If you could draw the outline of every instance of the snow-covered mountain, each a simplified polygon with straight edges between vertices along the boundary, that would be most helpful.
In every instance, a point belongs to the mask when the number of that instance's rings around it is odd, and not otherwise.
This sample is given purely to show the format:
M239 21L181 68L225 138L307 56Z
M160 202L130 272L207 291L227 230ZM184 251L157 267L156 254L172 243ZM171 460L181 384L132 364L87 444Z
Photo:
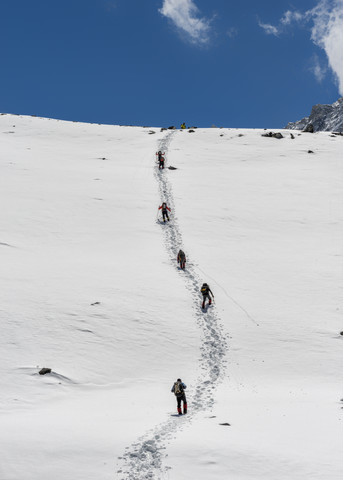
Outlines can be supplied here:
M286 129L299 130L305 130L309 125L313 125L314 132L321 131L343 132L343 96L331 105L319 104L313 106L310 116L295 122L291 122L287 124Z
M299 480L310 479L337 480L342 478L342 362L343 180L341 154L343 137L323 133L290 135L287 131L281 139L262 137L264 130L197 129L193 132L77 123L3 114L0 118L1 151L0 269L0 479L13 480L148 480L227 480ZM188 415L178 417L171 384L179 377L187 384ZM215 304L202 312L200 286L207 280L215 296ZM171 210L171 221L163 224L157 209L165 199ZM166 170L158 172L155 154L158 149L166 152ZM187 254L186 270L180 270L175 260L179 247ZM49 375L39 375L42 366L53 369Z

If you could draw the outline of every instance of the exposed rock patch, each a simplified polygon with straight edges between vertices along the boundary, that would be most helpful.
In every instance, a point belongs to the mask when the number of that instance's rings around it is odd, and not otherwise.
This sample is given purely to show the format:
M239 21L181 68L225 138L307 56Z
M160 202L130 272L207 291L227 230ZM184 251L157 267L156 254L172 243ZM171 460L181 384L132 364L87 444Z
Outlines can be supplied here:
M332 104L318 104L313 106L311 113L309 116L295 122L290 122L286 125L285 129L310 131L306 129L312 124L313 132L322 131L334 131L343 134L343 97L342 97Z
M310 133L314 133L314 127L312 123L309 123L303 130L303 132Z
M279 132L273 133L275 132L269 132L265 134L260 135L264 137L275 138L279 139L284 138L282 134Z

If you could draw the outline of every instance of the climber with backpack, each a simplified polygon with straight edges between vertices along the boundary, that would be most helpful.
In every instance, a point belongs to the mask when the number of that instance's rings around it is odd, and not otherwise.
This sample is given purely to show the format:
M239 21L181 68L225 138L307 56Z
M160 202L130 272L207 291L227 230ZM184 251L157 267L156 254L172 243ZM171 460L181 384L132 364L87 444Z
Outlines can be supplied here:
M185 269L186 260L186 256L184 252L180 249L177 256L177 261L180 265L181 270L182 269Z
M177 401L177 410L179 415L182 415L181 404L182 401L183 403L183 414L187 414L187 403L186 396L184 391L187 387L186 386L181 380L179 377L176 382L173 385L171 392L175 394Z
M203 283L202 287L201 288L201 292L203 296L202 309L206 308L205 307L205 302L207 298L209 301L209 305L213 304L212 303L211 295L214 300L214 296L209 286L207 283Z
M163 222L165 222L165 218L167 218L168 222L170 220L169 218L168 211L171 212L171 211L167 205L166 201L165 203L164 201L161 206L157 209L160 210L162 209Z
M160 151L159 151L156 153L159 166L159 169L164 169L164 168L165 156L164 158L165 153L163 153Z

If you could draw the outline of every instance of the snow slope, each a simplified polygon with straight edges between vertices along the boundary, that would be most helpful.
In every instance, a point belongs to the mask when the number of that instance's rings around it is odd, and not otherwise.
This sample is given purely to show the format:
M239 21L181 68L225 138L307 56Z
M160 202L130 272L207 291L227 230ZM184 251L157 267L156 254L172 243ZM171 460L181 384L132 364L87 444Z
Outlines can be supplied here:
M1 480L117 478L122 479L224 479L341 478L342 387L338 377L342 364L341 307L342 285L342 138L322 133L287 136L281 140L262 137L260 130L198 129L193 133L146 128L80 124L30 117L0 115L1 155L1 281L0 416ZM179 375L188 386L189 416L175 418L175 400L169 389ZM215 294L216 305L202 313L198 289L207 280ZM165 198L173 210L170 224L158 223L157 208ZM159 147L167 152L167 164L178 168L158 172L154 160ZM188 256L186 272L178 270L174 257L181 246ZM38 375L40 367L51 367L54 373L44 376Z

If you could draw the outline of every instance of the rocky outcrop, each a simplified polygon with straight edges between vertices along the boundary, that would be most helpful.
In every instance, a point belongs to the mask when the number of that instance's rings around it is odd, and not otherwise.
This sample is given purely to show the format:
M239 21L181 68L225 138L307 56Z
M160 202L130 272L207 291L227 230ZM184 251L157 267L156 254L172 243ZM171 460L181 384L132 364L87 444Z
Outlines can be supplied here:
M343 97L331 105L319 104L313 106L310 116L295 122L288 123L285 128L293 130L302 130L307 132L311 131L313 126L313 132L324 131L343 132Z
M314 133L315 129L314 131L314 127L312 123L310 121L310 124L309 122L303 130L303 132L310 133Z
M275 133L273 132L269 132L265 134L260 135L264 137L275 138L279 139L284 138L282 134L279 132Z

